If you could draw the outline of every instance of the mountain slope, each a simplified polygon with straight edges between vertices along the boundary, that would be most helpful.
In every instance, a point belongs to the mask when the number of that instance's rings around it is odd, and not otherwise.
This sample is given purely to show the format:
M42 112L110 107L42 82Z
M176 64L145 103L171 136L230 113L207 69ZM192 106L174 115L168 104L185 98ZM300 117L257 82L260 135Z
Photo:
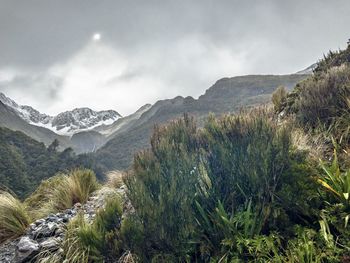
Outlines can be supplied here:
M53 148L47 148L44 144L37 141L19 131L14 131L0 126L0 188L9 188L21 197L33 191L42 180L54 175L57 171L63 171L68 168L79 166L79 158L75 156L71 149L68 149L62 152L58 152Z
M139 150L149 146L149 138L155 124L161 124L187 113L198 118L199 122L211 112L215 114L219 114L236 111L243 107L250 107L269 102L271 95L276 88L281 85L286 86L289 90L298 82L306 78L309 75L294 74L281 76L267 75L254 75L220 79L201 96L197 100L190 97L177 97L173 99L159 101L146 111L134 122L126 129L113 135L109 141L94 154L94 158L107 170L118 169L125 169L130 165L134 153Z
M15 131L20 131L24 133L34 139L47 145L51 144L56 138L60 143L61 149L72 146L68 137L58 135L55 133L45 128L32 125L23 120L14 109L9 107L5 105L0 101L0 126L8 128Z

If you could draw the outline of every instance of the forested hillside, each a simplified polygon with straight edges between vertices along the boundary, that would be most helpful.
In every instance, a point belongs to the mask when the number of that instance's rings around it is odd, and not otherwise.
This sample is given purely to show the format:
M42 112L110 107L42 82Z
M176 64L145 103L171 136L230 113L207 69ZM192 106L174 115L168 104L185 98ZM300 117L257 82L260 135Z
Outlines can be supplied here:
M11 130L6 128L0 127L0 186L16 193L19 197L23 197L32 192L39 184L44 179L46 179L56 174L57 172L66 170L74 167L83 165L90 168L92 162L91 160L87 161L87 155L76 156L71 148L68 148L62 151L57 150L59 145L58 141L54 141L51 145L47 147L43 144L29 137L21 132Z

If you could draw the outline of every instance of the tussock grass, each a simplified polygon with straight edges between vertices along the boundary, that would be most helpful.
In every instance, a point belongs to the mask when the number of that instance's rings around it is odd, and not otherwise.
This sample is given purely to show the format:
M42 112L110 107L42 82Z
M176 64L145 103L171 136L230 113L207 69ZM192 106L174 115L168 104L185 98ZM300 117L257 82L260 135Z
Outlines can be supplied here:
M324 157L324 153L327 151L326 147L324 143L324 138L322 134L315 135L311 135L310 132L305 132L303 129L299 128L293 128L291 132L292 145L297 149L302 151L306 151L310 154L307 155L311 158L312 161L318 163L318 161Z
M59 174L47 180L42 182L35 192L25 200L25 204L30 208L30 214L35 218L40 218L52 213L70 208L76 203L85 203L88 199L92 192L96 191L99 187L96 177L93 171L86 169L75 169L66 174Z
M66 226L67 228L65 240L63 244L63 248L65 253L65 259L72 263L85 263L89 262L89 259L92 259L92 254L98 252L91 248L99 242L101 242L99 234L92 226L87 223L82 214L80 214Z
M112 188L119 188L124 184L123 180L124 174L120 171L111 171L106 174L107 180L107 186L111 187Z
M117 263L136 263L138 262L136 256L131 253L130 251L126 251L118 260Z
M59 181L57 185L52 190L52 194L50 197L51 203L50 201L49 208L57 211L64 210L71 207L76 203L85 203L88 199L91 193L98 189L99 185L96 178L94 172L88 169L75 169L66 175L62 175L63 179Z
M63 243L64 257L65 261L74 263L97 262L102 262L106 256L111 256L112 251L108 251L110 242L115 239L114 232L121 227L120 226L122 211L121 201L120 196L116 195L107 199L105 208L98 211L95 219L91 225L84 218L83 214L77 214L79 215L68 223L65 239ZM128 263L132 261L124 261ZM117 252L118 248L116 248Z
M20 201L10 194L6 192L0 192L0 243L4 242L5 240L17 237L21 235L25 232L27 228L30 223L30 218L27 213L24 205Z

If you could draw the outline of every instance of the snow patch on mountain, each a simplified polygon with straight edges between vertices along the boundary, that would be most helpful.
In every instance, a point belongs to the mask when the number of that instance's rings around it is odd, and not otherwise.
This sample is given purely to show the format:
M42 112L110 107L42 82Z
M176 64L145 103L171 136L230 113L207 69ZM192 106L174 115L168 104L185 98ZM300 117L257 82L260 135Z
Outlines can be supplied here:
M66 135L70 136L79 132L91 130L102 125L111 125L117 120L122 117L119 113L113 110L99 111L94 111L88 108L77 108L71 111L67 111L59 114L56 116L50 116L46 114L43 114L29 106L16 104L16 102L6 96L2 93L0 93L0 101L14 110L17 115L30 124L46 128L51 130L60 135Z

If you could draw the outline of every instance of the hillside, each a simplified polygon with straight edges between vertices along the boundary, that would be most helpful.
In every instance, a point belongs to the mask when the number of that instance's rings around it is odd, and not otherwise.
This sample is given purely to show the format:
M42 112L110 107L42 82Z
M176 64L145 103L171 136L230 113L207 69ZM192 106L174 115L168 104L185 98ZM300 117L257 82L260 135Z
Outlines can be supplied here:
M198 118L200 123L211 112L218 115L230 112L236 112L243 107L251 107L269 102L273 92L280 84L290 90L294 87L296 83L308 77L308 75L294 74L296 75L283 75L279 76L271 75L254 75L226 78L219 80L202 95L197 100L190 97L183 98L179 96L173 99L159 101L142 114L139 118L133 121L126 129L122 129L109 136L110 140L94 154L94 158L107 170L128 168L131 163L133 154L139 150L149 146L149 138L155 124L161 124L181 116L185 113L187 113Z
M84 164L88 167L88 163L84 161L86 156L76 156L71 148L68 148L61 152L57 151L56 145L53 144L47 147L42 143L35 140L19 131L14 131L0 126L0 189L9 189L18 195L19 197L23 197L32 192L38 185L41 181L50 177L61 171L75 167L78 167Z

